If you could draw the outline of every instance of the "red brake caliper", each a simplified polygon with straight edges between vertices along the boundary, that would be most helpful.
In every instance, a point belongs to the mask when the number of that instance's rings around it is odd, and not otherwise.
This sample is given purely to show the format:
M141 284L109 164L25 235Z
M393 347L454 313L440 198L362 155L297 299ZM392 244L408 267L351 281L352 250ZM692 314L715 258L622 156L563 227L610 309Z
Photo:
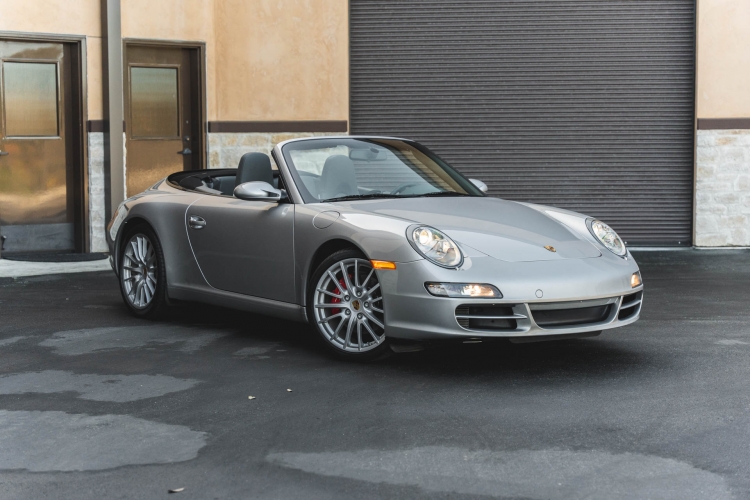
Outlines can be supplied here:
M341 293L339 290L339 297L335 297L331 299L331 303L336 304L341 302ZM341 287L341 289L346 290L347 290L346 284L342 277L340 280L339 278L339 283ZM336 308L332 308L331 312L332 316L340 313L340 309Z

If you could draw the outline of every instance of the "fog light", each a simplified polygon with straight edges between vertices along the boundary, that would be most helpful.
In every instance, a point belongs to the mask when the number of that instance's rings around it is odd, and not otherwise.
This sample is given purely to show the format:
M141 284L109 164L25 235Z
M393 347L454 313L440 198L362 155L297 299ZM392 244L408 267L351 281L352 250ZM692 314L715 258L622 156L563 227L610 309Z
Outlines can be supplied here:
M632 274L631 279L631 288L635 288L642 285L642 281L640 272L636 272Z
M495 286L488 284L458 283L425 283L425 287L430 294L443 297L462 297L485 298L503 298L502 294Z

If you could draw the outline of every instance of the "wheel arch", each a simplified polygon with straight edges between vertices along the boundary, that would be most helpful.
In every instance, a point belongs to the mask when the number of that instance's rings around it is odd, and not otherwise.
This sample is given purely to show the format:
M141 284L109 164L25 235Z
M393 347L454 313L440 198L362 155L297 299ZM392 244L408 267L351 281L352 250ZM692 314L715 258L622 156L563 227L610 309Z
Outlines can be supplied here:
M369 259L367 253L357 244L349 240L341 238L333 238L321 244L315 251L309 261L304 276L302 295L302 305L307 306L307 297L309 284L313 274L320 264L324 260L329 256L339 250L350 248L361 252L365 257Z
M116 275L119 277L120 269L120 265L123 249L123 236L131 229L139 225L146 225L151 228L160 240L161 240L158 232L154 225L147 219L139 215L134 215L123 222L123 223L118 232L114 246L115 252L114 258Z

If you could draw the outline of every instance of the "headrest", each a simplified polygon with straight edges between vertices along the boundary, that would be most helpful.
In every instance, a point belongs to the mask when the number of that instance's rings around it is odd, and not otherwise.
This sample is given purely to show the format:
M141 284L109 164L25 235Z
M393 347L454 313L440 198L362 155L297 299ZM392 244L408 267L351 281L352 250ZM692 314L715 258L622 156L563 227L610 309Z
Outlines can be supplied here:
M273 185L273 173L270 160L268 156L262 153L253 152L244 154L241 158L239 163L238 170L235 181L235 187L246 182L261 181Z
M353 162L346 155L333 155L326 159L321 175L320 184L320 199L325 199L359 194L356 175Z

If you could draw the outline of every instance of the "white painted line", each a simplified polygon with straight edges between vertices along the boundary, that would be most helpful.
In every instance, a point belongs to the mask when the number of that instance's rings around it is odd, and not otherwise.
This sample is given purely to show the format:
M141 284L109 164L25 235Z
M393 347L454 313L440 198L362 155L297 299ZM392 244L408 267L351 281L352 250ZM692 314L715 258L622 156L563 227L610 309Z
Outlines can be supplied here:
M716 344L725 345L747 345L750 343L742 341L730 339L726 339L724 340L720 340L716 342Z

